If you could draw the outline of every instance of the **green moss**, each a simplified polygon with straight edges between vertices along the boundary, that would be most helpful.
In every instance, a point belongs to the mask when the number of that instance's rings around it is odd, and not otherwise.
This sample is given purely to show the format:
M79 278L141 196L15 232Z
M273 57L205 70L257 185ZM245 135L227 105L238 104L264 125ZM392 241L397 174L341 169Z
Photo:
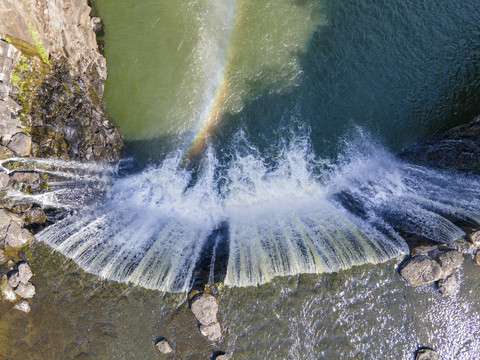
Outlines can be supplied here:
M11 38L8 36L6 36L4 40L9 43L11 44L12 42Z
M43 62L49 65L50 67L50 63L48 53L42 43L37 30L34 28L26 21L30 34L34 43Z

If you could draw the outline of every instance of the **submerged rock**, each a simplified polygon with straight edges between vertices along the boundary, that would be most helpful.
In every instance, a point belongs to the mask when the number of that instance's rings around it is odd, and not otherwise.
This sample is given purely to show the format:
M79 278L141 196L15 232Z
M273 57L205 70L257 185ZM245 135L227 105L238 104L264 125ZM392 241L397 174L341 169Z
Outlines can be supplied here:
M438 353L434 350L427 348L421 348L417 351L415 360L438 360Z
M206 325L200 325L200 330L201 334L211 341L214 341L220 338L222 335L220 324L217 322Z
M20 311L27 313L29 313L31 309L29 304L26 300L22 300L20 301L14 305L14 308Z
M12 301L12 302L17 300L17 296L14 291L12 287L9 285L8 280L6 275L4 275L0 281L0 289L3 299L7 301Z
M173 349L169 343L167 339L163 338L156 343L156 347L161 353L166 354L173 352Z
M28 282L27 284L20 283L15 290L15 293L21 297L26 299L28 298L32 298L35 294L36 292L35 287L32 283Z
M451 274L444 279L440 279L437 284L438 289L441 293L445 295L450 294L454 292L458 289L458 283L455 274Z

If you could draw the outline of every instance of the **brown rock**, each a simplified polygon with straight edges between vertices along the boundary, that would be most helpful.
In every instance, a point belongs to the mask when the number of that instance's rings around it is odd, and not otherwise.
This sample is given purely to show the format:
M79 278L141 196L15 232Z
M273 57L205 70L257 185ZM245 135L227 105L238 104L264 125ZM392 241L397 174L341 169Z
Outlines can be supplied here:
M16 171L9 177L14 181L15 181L19 183L24 183L31 184L35 182L40 179L39 175L35 172L29 171Z
M34 224L43 224L47 221L46 216L44 212L41 208L37 207L35 207L30 209L26 212L25 217L27 225Z
M474 231L476 232L472 232L469 236L469 239L475 247L480 248L480 231Z
M439 264L434 260L424 255L417 255L407 260L405 264L400 270L401 275L410 285L415 287L427 284L438 280L442 278L443 273L441 268Z
M454 270L462 265L464 259L461 253L454 249L448 249L438 248L428 253L429 256L440 264L442 271L444 275L441 277L445 277L454 272Z

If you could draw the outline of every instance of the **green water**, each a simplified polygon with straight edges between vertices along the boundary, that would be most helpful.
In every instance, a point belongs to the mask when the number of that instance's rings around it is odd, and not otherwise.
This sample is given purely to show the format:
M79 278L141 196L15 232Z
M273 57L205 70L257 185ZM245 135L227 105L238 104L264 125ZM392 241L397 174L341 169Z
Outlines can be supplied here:
M317 153L335 154L340 139L355 125L360 125L396 152L416 140L469 120L479 112L480 84L479 80L480 38L478 26L480 11L476 1L412 1L405 3L394 1L248 0L202 1L129 1L97 0L93 3L105 22L105 47L109 73L104 100L108 112L128 140L160 138L191 140L209 116L214 116L213 136L218 148L230 147L232 136L240 129L246 130L250 142L262 148L286 134L282 131L294 122L309 125Z

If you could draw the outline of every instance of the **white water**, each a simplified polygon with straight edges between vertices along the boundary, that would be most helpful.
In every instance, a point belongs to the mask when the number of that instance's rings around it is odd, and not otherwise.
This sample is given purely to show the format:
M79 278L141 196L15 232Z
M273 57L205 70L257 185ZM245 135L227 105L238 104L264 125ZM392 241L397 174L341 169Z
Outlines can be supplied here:
M333 164L315 157L306 138L298 139L281 147L273 166L249 145L237 146L229 165L220 166L212 149L208 151L201 169L194 179L192 173L179 167L182 157L180 153L173 153L159 166L149 168L140 173L115 180L103 205L81 210L46 229L36 237L76 261L85 270L109 279L134 283L149 288L172 292L188 291L195 279L197 262L211 263L210 276L212 281L215 262L226 261L225 284L232 286L248 286L269 282L273 277L302 273L333 272L366 263L378 263L408 252L408 247L395 229L446 243L456 240L465 233L450 220L459 219L480 225L480 191L478 180L412 165L398 160L378 144L359 133L356 141L347 145L339 161ZM228 256L216 254L219 242L227 244ZM218 229L214 246L207 246Z

